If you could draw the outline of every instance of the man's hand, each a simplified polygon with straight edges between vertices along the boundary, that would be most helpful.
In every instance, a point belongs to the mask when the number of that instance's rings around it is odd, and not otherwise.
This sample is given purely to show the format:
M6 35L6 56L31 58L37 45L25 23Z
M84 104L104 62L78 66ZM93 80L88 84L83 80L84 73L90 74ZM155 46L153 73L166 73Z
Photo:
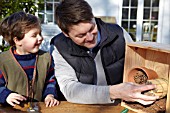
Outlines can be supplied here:
M141 93L141 92L149 90L156 88L156 85L139 85L134 83L128 82L125 83L123 83L116 85L114 85L110 86L110 95L111 99L121 99L126 101L137 102L138 102L144 105L148 105L151 104L156 101L157 98L158 100L159 96L149 96L142 94Z
M15 106L16 104L20 104L20 101L23 101L27 99L23 96L19 94L15 93L11 93L11 95L10 93L6 99L7 103L11 105L11 106Z
M57 105L59 105L59 101L57 99L56 100L52 94L48 94L45 99L46 108L47 107L51 107Z

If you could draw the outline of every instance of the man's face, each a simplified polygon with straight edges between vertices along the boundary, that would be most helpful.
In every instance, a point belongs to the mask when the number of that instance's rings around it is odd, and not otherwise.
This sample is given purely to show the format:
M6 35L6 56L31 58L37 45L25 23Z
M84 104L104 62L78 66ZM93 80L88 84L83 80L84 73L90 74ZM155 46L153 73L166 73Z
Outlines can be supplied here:
M76 25L71 26L69 29L68 35L72 40L73 41L78 45L83 46L88 48L92 48L96 46L97 42L97 27L96 23L94 19L91 20L93 21L87 22L82 22Z

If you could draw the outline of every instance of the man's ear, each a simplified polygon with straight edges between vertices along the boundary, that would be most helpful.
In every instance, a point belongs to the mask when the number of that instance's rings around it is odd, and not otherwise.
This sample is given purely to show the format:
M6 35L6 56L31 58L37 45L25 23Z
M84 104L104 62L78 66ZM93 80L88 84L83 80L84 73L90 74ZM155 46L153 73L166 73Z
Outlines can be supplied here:
M22 45L21 41L16 38L18 37L14 37L13 40L15 43L15 45L21 46Z
M63 31L62 31L65 36L68 37L69 37L69 35Z

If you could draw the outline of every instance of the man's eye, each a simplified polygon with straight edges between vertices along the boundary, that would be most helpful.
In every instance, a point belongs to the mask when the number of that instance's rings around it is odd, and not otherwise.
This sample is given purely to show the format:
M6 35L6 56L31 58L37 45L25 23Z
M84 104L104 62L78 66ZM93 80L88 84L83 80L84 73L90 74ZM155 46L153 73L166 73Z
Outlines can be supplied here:
M81 38L84 37L82 36L84 35L80 35L76 37Z
M80 38L84 37L86 34L81 34L83 35L79 35L76 37Z

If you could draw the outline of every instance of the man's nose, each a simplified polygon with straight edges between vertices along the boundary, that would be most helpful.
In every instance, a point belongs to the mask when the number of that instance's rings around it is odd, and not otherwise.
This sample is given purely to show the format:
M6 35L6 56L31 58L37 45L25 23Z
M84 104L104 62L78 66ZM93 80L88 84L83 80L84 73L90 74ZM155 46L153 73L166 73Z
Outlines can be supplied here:
M87 35L87 40L92 40L93 38L93 34L89 32L85 35Z

